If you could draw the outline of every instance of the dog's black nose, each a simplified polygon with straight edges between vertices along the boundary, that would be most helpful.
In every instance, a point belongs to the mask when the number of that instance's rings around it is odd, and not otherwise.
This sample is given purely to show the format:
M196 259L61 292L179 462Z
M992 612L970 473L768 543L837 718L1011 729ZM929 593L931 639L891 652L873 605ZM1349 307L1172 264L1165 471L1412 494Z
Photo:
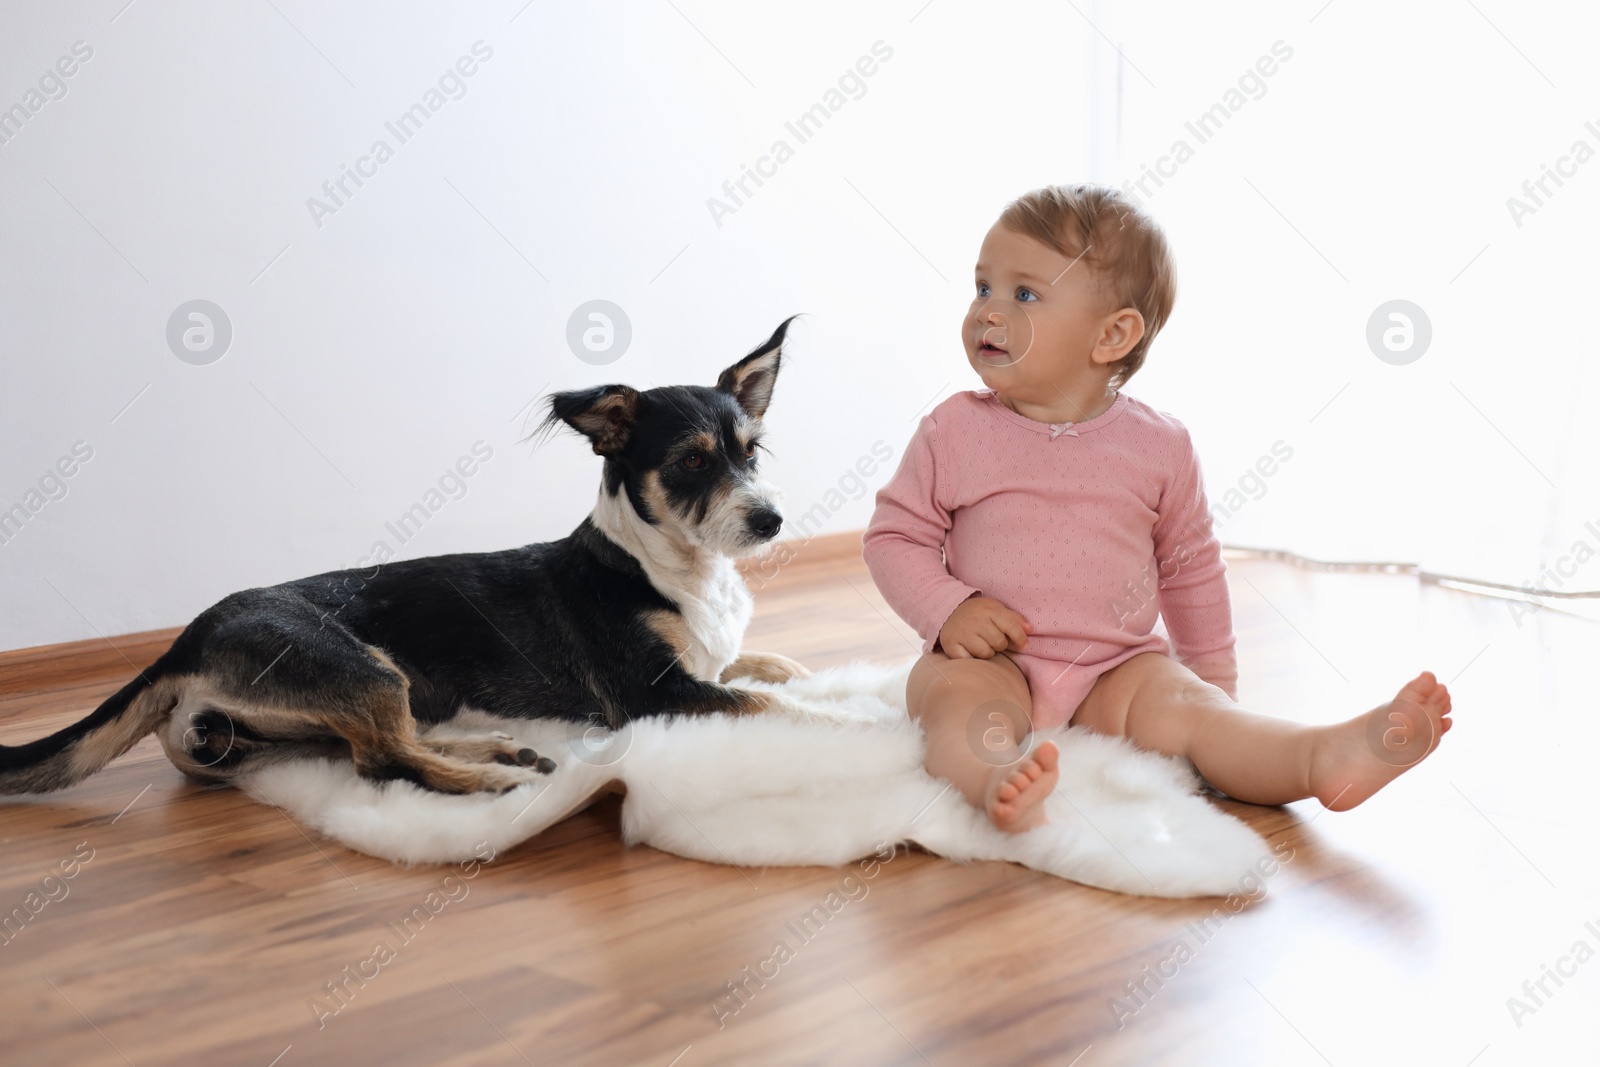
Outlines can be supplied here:
M762 539L769 539L776 535L782 524L782 516L772 509L764 508L759 508L750 513L747 520L750 531Z

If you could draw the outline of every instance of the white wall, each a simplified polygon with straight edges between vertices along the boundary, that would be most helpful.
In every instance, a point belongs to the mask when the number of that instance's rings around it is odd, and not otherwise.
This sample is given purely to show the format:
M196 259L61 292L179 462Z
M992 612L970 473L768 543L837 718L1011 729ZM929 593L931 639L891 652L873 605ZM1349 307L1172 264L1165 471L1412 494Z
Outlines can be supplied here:
M805 311L770 417L773 473L795 514L818 502L881 439L899 452L917 414L937 396L974 385L956 337L978 239L1006 199L1031 186L1085 175L1091 52L1106 47L1071 7L1041 2L752 5L688 0L593 5L256 2L222 5L183 0L26 5L8 0L0 17L0 109L20 102L80 40L94 53L0 148L0 506L41 505L0 547L0 647L11 648L179 624L228 591L356 563L381 540L404 556L495 548L564 535L591 507L600 462L573 438L519 446L519 412L544 391L622 379L637 386L706 382L794 311ZM565 344L568 315L596 297L621 305L634 327L630 349L609 367L582 363ZM164 337L173 309L197 297L219 304L233 325L230 349L208 366L179 361ZM384 130L480 40L494 52L407 144ZM894 52L806 145L783 126L818 101L879 40ZM386 529L480 440L494 453L406 544ZM705 202L783 137L795 156L718 227ZM395 154L319 228L306 203L381 137ZM28 496L78 441L93 452L49 499ZM872 501L863 491L832 516L831 531L863 527Z
M1131 180L1168 158L1161 186L1147 180L1146 206L1165 225L1177 251L1182 282L1174 317L1129 391L1180 414L1196 435L1213 500L1243 483L1242 504L1218 529L1225 543L1293 550L1320 559L1417 562L1437 573L1566 592L1600 590L1600 354L1590 320L1600 275L1593 242L1600 229L1600 71L1592 61L1600 14L1591 3L1386 4L1363 0L1286 4L1255 0L1216 5L1140 0L1123 12L1125 114L1120 169ZM1391 366L1369 349L1364 331L1375 308L1398 297L1420 306L1431 322L1432 342L1415 362ZM1230 116L1203 144L1188 125L1221 101ZM1253 467L1280 440L1294 455L1264 480ZM1230 96L1277 43L1290 54ZM1531 199L1523 184L1543 177L1546 166L1567 172ZM1194 151L1180 164L1172 150L1179 141Z

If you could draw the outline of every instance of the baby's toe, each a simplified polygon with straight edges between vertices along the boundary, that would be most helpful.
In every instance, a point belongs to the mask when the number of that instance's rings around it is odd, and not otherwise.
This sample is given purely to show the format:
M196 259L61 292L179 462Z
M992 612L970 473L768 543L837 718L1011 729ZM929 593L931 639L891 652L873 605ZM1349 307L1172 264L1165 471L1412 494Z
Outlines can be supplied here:
M1397 695L1397 699L1410 701L1420 704L1426 704L1437 688L1437 681L1431 673L1425 671L1404 685Z

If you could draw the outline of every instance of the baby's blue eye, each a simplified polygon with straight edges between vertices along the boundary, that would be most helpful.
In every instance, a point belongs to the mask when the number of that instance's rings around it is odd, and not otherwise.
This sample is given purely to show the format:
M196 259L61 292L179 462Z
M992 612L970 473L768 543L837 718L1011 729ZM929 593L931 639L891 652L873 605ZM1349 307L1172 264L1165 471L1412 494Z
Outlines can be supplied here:
M990 291L989 286L985 283L980 282L977 286L977 295L981 297L985 297L989 295Z
M1031 302L1036 301L1040 298L1028 288L1019 288L1017 291L1017 299L1021 302Z

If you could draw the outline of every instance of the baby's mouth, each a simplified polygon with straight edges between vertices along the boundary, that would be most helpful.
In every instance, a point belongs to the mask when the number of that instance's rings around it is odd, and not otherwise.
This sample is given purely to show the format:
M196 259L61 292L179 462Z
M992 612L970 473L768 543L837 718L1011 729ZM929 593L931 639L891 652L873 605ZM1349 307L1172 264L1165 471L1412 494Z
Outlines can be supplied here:
M983 339L978 346L978 352L981 357L988 358L997 358L1009 355L1008 350Z

